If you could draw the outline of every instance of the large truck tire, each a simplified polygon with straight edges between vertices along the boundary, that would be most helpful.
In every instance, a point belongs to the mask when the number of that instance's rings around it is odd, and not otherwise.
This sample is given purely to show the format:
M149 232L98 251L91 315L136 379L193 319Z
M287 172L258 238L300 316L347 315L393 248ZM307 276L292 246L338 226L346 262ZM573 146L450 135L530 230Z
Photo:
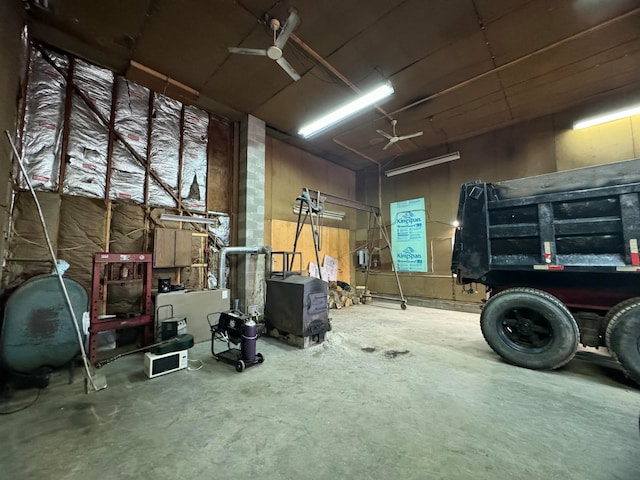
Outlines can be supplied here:
M624 370L627 376L640 385L640 298L633 298L620 303L611 310L610 320L607 325L605 340L611 354L620 364Z
M483 335L490 347L505 360L515 365L532 369L556 369L568 363L576 353L580 337L578 325L570 312L562 302L552 295L540 290L529 288L511 288L491 297L483 308L480 322Z

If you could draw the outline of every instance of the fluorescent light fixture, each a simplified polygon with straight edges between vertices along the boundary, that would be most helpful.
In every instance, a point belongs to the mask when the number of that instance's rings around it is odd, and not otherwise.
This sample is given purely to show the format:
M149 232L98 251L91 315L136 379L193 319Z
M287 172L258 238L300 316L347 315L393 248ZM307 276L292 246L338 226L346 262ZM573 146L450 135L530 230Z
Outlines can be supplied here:
M184 216L168 214L163 213L160 217L160 221L170 221L191 223L208 224L218 225L219 223L218 219L216 218L195 217L189 216Z
M390 83L386 83L367 93L361 95L353 101L335 110L321 118L302 127L297 133L306 139L320 132L346 118L360 111L369 106L378 102L394 93L394 89Z
M389 170L384 173L388 177L394 176L406 173L428 167L456 160L460 158L460 153L457 151L448 154L436 157L420 162Z
M609 113L588 118L574 123L573 129L577 130L597 125L640 114L640 104L638 104L627 108L615 111Z
M327 210L323 210L322 216L327 219L339 220L343 220L346 212L342 212ZM300 213L300 205L293 205L293 213L297 215ZM304 205L302 210L303 214L307 214L308 210L308 206ZM312 216L317 216L317 214L312 211Z

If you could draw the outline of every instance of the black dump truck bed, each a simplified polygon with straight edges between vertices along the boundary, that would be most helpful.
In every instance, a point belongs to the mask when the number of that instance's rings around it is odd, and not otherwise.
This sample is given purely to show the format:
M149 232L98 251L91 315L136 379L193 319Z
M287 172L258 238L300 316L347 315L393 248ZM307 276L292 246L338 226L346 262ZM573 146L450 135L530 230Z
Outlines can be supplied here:
M640 259L637 254L640 235L640 163L639 159L497 183L470 182L462 185L458 214L459 227L455 238L452 269L461 283L478 282L498 289L510 286L554 286L567 290L561 295L566 303L606 311L617 302L634 295L640 295ZM593 296L584 298L584 288L594 288ZM572 292L576 286L579 293Z
M638 316L634 324L640 340L640 259L638 253L640 234L640 159L627 161L495 183L471 182L462 184L458 212L459 227L456 232L451 268L459 283L481 283L488 287L489 297L482 314L483 332L492 348L513 363L534 368L554 368L569 361L561 355L548 363L529 362L536 356L531 352L544 349L534 334L525 343L509 342L509 337L520 338L519 333L540 325L547 329L547 340L557 342L559 333L553 330L554 316L566 316L566 324L574 327L583 345L607 346L613 319L629 303L635 305L626 316ZM559 308L563 313L540 313L536 302ZM637 369L636 380L640 380L640 350L636 342ZM518 350L523 358L509 358L509 352ZM496 311L496 304L508 304L502 310Z

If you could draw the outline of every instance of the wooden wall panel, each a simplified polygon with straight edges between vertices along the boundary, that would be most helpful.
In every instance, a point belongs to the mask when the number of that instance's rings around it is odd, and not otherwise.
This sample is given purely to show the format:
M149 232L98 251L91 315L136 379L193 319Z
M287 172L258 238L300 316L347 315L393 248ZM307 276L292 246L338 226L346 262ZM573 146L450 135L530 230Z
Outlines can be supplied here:
M173 229L168 229L156 228L154 231L154 251L153 256L154 264L154 268L159 268L174 267L174 261L175 237Z
M181 267L185 266L189 266L193 263L192 256L192 244L194 243L192 237L192 232L184 230L175 230L175 266Z
M352 264L353 260L350 251L350 230L332 227L323 227L321 234L321 245L322 249L319 254L321 264L325 254L337 259L339 265L338 280L351 283ZM271 240L273 251L292 251L296 230L296 222L290 222L279 220L273 220L270 229L272 233ZM302 270L308 273L309 262L316 262L311 228L308 223L304 227L298 242L297 251L302 252ZM275 264L275 270L283 269L281 265Z
M232 183L233 137L233 127L232 123L224 119L211 115L209 125L208 158L207 191L207 208L211 211L219 211L228 213L231 211Z

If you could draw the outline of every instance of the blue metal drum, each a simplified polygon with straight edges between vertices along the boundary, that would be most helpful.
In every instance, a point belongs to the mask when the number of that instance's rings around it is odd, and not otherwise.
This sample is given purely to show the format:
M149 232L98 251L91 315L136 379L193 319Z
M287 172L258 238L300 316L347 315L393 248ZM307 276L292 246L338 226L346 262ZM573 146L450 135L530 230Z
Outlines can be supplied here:
M2 325L0 331L0 362L9 370L21 373L32 373L43 367L59 367L71 361L79 352L77 334L72 322L72 317L57 275L42 275L30 279L24 283L11 294L6 303ZM87 311L88 303L88 295L84 288L74 280L65 277L64 281L78 324L81 329L83 312Z

